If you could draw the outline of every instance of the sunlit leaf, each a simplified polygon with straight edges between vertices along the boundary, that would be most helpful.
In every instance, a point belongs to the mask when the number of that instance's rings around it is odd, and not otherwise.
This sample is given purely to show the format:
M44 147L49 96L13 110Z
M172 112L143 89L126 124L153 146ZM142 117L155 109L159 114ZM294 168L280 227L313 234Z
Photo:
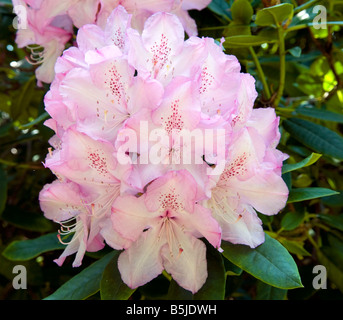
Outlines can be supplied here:
M301 161L297 163L291 164L284 164L282 168L282 174L296 170L300 169L301 168L309 166L315 163L322 155L317 153L312 153L311 155Z
M257 12L256 17L255 23L259 26L269 26L277 24L281 24L284 20L291 19L293 15L293 5L288 3L284 3L282 4L281 4L265 8Z

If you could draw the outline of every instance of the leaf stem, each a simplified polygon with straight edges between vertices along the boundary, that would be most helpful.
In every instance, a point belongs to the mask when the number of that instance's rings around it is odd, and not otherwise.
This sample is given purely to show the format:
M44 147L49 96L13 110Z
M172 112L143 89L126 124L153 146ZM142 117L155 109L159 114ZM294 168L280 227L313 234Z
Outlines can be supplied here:
M251 55L256 67L258 75L261 81L263 86L263 90L267 99L269 100L271 98L271 94L263 70L256 54L255 51L251 45L249 48Z
M278 25L278 29L279 47L280 68L280 77L279 86L276 97L274 101L274 105L276 109L277 107L283 94L285 84L286 68L286 63L285 56L286 58L285 44L285 40L284 38L285 32L281 25Z
M0 164L2 164L8 166L13 166L19 168L26 169L37 170L41 170L45 168L43 166L27 164L19 164L15 162L10 161L2 159L0 159Z

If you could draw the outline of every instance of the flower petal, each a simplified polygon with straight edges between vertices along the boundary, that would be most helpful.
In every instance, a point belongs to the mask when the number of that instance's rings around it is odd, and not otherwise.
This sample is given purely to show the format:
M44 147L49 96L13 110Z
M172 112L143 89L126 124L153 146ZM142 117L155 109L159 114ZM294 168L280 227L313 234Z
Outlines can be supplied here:
M162 238L158 239L158 229L152 228L141 234L137 241L132 244L128 249L121 253L118 259L118 266L123 282L133 289L143 285L150 281L162 273L163 269L162 260L160 254L161 247L165 242Z
M173 239L174 241L170 247L167 243L161 248L161 254L163 258L163 265L165 269L180 286L192 292L193 294L199 290L206 281L207 277L206 245L203 242L188 234L183 232L177 225L173 226L174 235Z

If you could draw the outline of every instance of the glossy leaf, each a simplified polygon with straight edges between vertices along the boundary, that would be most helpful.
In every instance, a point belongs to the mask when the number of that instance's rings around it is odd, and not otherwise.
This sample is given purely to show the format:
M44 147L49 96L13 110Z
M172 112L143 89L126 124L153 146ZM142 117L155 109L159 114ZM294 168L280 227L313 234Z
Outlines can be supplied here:
M100 260L96 261L82 271L64 284L52 294L44 300L80 300L85 299L99 291L103 272L109 262L118 252L114 251L101 258Z
M223 255L233 263L256 278L268 284L279 288L286 289L298 288L302 286L297 267L292 257L284 247L276 240L265 234L265 242L253 250L250 247L242 245L236 245L226 242L222 242Z
M332 195L340 194L339 193L333 190L327 188L313 187L311 188L294 188L290 191L288 201L286 202L290 203L297 202L314 199Z
M130 288L122 281L120 273L117 265L120 252L118 250L114 256L107 265L103 273L102 278L100 284L100 294L102 300L126 300L132 295L135 290Z
M60 250L65 248L66 246L60 243L57 237L57 233L50 233L34 239L27 240L23 240L19 241L19 240L14 241L7 246L3 253L6 258L13 261L23 261L32 259L38 256L43 253L59 249Z
M300 169L301 168L309 166L315 163L322 155L317 153L312 153L311 155L301 161L297 163L291 164L284 164L282 168L282 174L296 170Z
M295 118L292 118L287 120L283 121L283 126L292 136L294 138L308 147L319 153L336 158L343 161L343 138L337 133L325 127L309 121Z

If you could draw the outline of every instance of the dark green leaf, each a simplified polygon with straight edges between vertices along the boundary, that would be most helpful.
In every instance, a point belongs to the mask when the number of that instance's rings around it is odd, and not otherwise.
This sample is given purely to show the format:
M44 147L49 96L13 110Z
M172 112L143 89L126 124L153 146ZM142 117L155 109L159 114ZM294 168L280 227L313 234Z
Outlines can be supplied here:
M226 278L224 265L222 257L220 253L210 244L206 243L207 251L206 250L207 264L208 278L203 286L198 292L194 294L194 300L223 300L225 295L225 282Z
M316 153L312 153L311 155L301 161L297 163L291 164L284 164L282 168L282 174L296 170L300 169L301 168L309 166L315 163L321 156L321 154Z
M100 292L102 300L126 300L132 295L135 290L130 288L122 281L120 273L117 265L120 252L118 250L114 256L107 265L103 273L102 278L100 284Z
M45 252L60 249L64 249L66 246L60 243L57 237L57 233L50 233L31 240L14 241L7 246L3 253L6 258L13 261L22 261L29 260L36 257Z
M318 250L317 253L318 259L320 263L326 267L327 271L328 278L338 287L341 292L343 292L343 272L341 266L342 265L338 266L333 262L333 257L331 256L333 252L328 249L330 248L324 247L323 246L322 250Z
M326 214L318 214L318 217L328 225L331 227L338 229L342 231L343 231L343 214L337 216Z
M322 109L306 107L301 107L296 110L296 113L302 115L317 119L334 122L341 123L343 123L343 115L338 113Z
M256 300L285 300L288 290L284 289L277 288L269 285L261 281L259 281L257 285L257 289Z
M225 18L230 18L229 11L230 13L230 8L228 4L225 0L212 0L210 4L208 6L209 9L220 16L224 17Z
M7 206L4 211L2 215L2 219L8 222L17 227L27 230L40 232L44 232L51 231L54 225L51 221L47 219L41 214L30 212L26 212L21 210L20 208L11 206Z
M269 26L273 25L280 24L285 20L287 19L291 19L293 15L293 5L292 5L288 3L284 3L282 4L281 4L265 8L257 12L255 21L256 25L263 26Z
M20 261L22 262L15 261L11 261L5 258L6 257L2 254L3 252L4 246L0 246L0 275L5 276L8 280L12 281L15 275L12 271L13 271L14 266L19 265L21 265L25 267L27 271L27 279L28 285L33 285L40 286L44 285L44 281L42 271L39 265L35 260L29 261Z
M103 272L106 267L111 259L117 254L117 251L113 251L83 270L81 272L65 283L51 295L44 299L47 300L80 300L85 299L90 296L97 292L100 288L100 284L102 277Z
M222 242L223 255L233 263L256 278L270 285L284 289L289 289L302 287L300 278L297 267L292 257L284 247L276 240L265 234L265 242L253 250L250 247L242 245L236 245L226 242Z
M25 84L21 89L18 97L16 101L11 108L11 115L13 119L17 119L24 110L25 112L29 105L34 94L34 92L36 85L36 80L35 76L32 76Z
M303 212L287 212L282 218L281 223L281 227L285 230L292 230L299 226L303 219L305 215L305 213Z
M5 171L1 165L0 168L0 217L5 207L7 199L7 177Z
M319 198L327 196L339 194L335 191L327 188L313 187L311 188L294 188L290 191L288 201L288 203L298 202L308 200Z
M168 289L167 299L170 300L193 300L194 297L192 293L189 291L179 286L176 281L172 279L170 283L169 290Z
M283 126L292 136L294 138L308 147L319 153L336 158L343 161L343 139L340 135L333 131L325 127L306 120L292 118L287 120L283 121Z

